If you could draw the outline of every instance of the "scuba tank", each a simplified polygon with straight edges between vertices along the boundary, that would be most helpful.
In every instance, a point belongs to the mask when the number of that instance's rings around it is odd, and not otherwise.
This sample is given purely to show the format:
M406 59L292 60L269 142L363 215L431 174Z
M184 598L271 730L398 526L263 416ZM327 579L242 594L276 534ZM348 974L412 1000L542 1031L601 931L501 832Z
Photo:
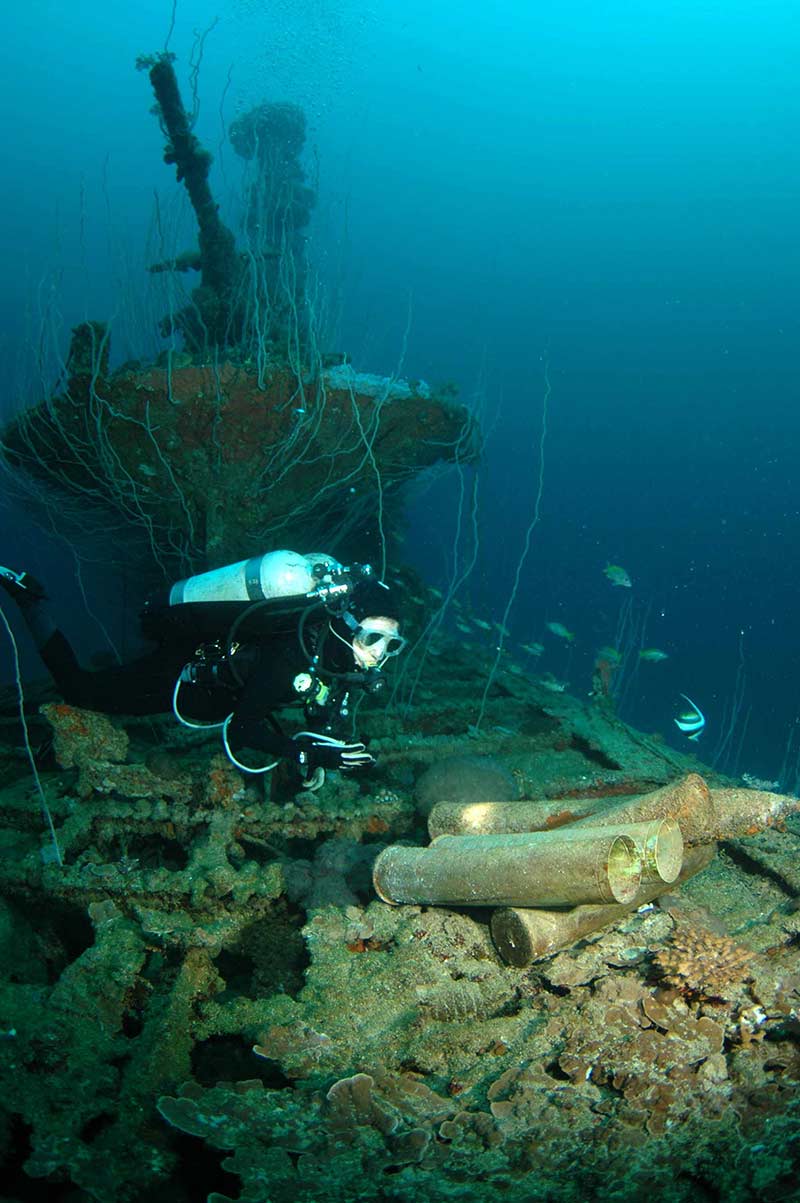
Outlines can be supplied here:
M344 571L338 561L323 553L300 554L287 550L277 550L184 579L174 584L169 591L169 606L200 602L254 602L282 598L306 596L324 584L329 584Z
M297 627L298 616L312 603L348 594L353 579L364 575L360 565L348 570L326 553L299 554L288 550L279 550L244 560L180 580L163 592L148 599L140 616L142 633L157 642L179 639L214 639L244 617L246 626L238 632L243 639L286 634Z

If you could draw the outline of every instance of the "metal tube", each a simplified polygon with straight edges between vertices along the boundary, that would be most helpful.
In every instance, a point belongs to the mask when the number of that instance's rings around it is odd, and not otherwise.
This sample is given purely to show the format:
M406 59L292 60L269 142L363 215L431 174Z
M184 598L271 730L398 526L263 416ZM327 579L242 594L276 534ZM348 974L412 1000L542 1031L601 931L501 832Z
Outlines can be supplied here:
M709 789L701 777L692 774L683 781L637 798L621 799L604 811L577 821L575 827L601 827L668 816L679 822L685 844L689 847L729 839L741 838L778 823L787 815L800 809L800 801L796 798L769 792L731 788Z
M500 957L508 964L523 967L567 947L593 932L617 922L632 911L657 897L671 888L670 883L661 881L643 884L633 899L625 904L599 905L581 905L567 911L514 908L502 908L494 912L491 919L491 935ZM716 854L716 844L695 846L686 853L681 871L675 885L680 885L708 865Z
M678 879L683 864L684 848L681 830L677 822L670 818L665 818L619 826L619 830L628 832L634 841L642 859L642 886L652 882L670 884Z
M546 800L472 803L440 802L433 807L427 824L432 838L444 833L457 834L506 833L558 829L578 823L583 827L599 827L667 818L678 821L685 844L703 843L718 837L712 834L717 816L712 794L703 778L696 774L690 774L680 780L646 794L611 798ZM713 791L714 795L732 791Z
M559 800L543 799L495 802L491 801L462 803L457 801L441 801L434 804L428 818L428 829L431 840L443 834L466 835L472 834L515 833L554 829L567 825L607 807L608 798Z
M800 811L800 799L792 796L743 788L722 788L710 790L713 807L713 821L707 828L707 839L739 839L780 823L788 815Z
M635 896L642 879L642 855L627 828L620 830L609 827L599 829L573 827L551 832L466 836L441 835L427 848L390 846L379 855L374 865L373 880L376 891L385 902L477 906L567 906L589 902L627 902ZM641 840L648 836L642 829Z

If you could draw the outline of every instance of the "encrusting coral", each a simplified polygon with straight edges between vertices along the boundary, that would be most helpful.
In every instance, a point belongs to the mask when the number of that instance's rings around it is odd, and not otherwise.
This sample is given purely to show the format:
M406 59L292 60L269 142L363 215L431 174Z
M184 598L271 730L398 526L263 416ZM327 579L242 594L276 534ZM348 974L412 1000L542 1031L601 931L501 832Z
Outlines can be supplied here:
M717 935L701 928L685 928L674 933L668 945L655 954L654 964L664 982L675 987L680 993L692 998L717 998L726 1000L736 996L748 975L748 968L753 956L751 951L736 944L730 937Z
M416 733L411 720L374 710L360 714L382 757L376 781L332 781L316 796L264 795L206 743L133 723L104 725L81 711L47 711L59 730L59 767L42 774L66 856L63 869L41 862L38 803L18 781L0 791L5 856L0 871L8 912L2 948L19 950L0 964L0 1062L7 1133L24 1131L16 1170L21 1198L31 1177L67 1180L101 1203L137 1203L165 1191L178 1203L236 1198L247 1203L272 1203L352 1202L355 1182L362 1200L453 1199L478 1180L487 1203L576 1203L603 1190L618 1203L667 1186L681 1202L723 1173L726 1202L770 1201L790 1179L800 1128L787 1101L800 1079L794 1032L800 995L796 916L776 874L757 878L759 906L768 913L732 952L705 911L721 910L732 930L745 872L726 857L688 884L693 909L682 915L677 899L622 917L615 926L524 970L498 962L486 915L370 902L367 865L385 843L415 835L414 783L429 763L459 748L456 736ZM520 780L565 781L577 751L563 752L563 729L544 727L556 748L504 730L481 735L480 748ZM614 793L624 790L627 756L622 729L594 721L594 738L615 754ZM573 790L585 791L598 766L586 757L576 765ZM647 769L653 785L668 780L674 768L654 754ZM636 774L627 791L642 793L642 744L631 744ZM432 679L428 718L451 701ZM196 1178L191 1150L175 1131L205 1142ZM540 697L514 679L518 698L532 715ZM769 831L782 856L790 856L789 833ZM700 952L681 944L688 913ZM498 690L496 717L508 699Z

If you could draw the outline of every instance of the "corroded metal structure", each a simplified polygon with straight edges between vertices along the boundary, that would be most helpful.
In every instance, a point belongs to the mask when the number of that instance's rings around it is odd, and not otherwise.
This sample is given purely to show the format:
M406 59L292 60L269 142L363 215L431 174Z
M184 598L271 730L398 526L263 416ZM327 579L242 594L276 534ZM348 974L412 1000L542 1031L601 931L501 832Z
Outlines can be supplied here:
M159 559L191 569L215 566L273 546L319 546L335 553L347 548L348 537L364 559L378 545L373 517L379 493L391 500L399 486L418 472L448 458L468 462L477 453L477 429L467 410L431 393L424 385L360 375L344 365L305 377L277 361L260 381L253 366L228 360L218 364L182 361L104 374L108 334L101 333L94 361L87 365L70 356L75 368L64 391L23 412L2 434L2 445L11 464L87 510L101 506L146 535Z

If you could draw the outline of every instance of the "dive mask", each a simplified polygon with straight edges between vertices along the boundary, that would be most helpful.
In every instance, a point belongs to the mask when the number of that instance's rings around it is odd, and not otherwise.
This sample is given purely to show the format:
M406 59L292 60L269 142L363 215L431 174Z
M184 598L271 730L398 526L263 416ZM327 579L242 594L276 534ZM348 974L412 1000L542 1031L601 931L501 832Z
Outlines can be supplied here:
M398 633L396 620L391 619L372 618L367 619L359 625L353 637L352 644L356 658L364 667L379 666L387 659L400 653L405 648L407 641Z

